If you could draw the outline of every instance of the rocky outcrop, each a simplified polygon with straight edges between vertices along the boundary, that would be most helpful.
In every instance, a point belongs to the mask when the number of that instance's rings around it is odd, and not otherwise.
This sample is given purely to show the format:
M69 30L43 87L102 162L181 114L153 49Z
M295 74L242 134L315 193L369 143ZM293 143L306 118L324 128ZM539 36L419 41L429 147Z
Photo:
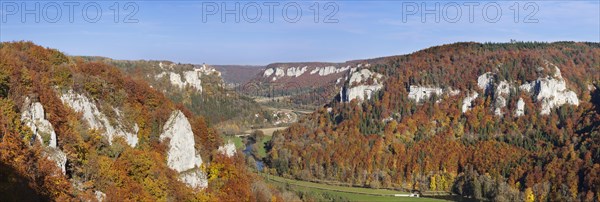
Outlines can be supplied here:
M209 75L214 74L220 77L222 76L222 73L216 69L211 66L204 64L202 66L196 67L195 66L194 71L198 72L204 75Z
M379 84L375 84L377 85L358 85L347 89L346 94L344 101L348 102L354 99L363 100L370 100L372 95L383 87L383 85Z
M535 101L541 103L540 114L545 115L549 114L553 108L566 104L578 105L579 101L575 92L567 89L566 82L562 77L561 73L559 68L547 62L547 67L552 66L554 70L554 75L540 78L533 81L522 84L518 88L523 91L530 93ZM496 97L494 102L495 108L494 113L500 117L504 114L502 110L507 106L507 100L510 92L516 88L513 84L508 81L500 81L497 85L493 73L488 72L478 77L478 85L485 93L492 94ZM515 113L516 116L521 116L524 112L524 103L521 98L517 104L517 110ZM537 71L542 71L544 67L539 67Z
M380 83L383 76L381 74L373 72L367 69L361 69L363 70L352 72L346 85L350 87L342 88L340 94L340 98L342 102L349 102L354 99L363 100L367 100L371 99L372 94L384 87L382 86L384 85Z
M355 70L363 66L363 64L357 64L354 68L350 65L346 64L337 67L333 65L323 66L313 64L311 65L292 66L288 64L277 64L267 67L263 72L262 77L272 77L271 80L275 81L284 77L293 77L291 78L299 77L304 75L308 72L309 73L305 75L312 75L325 76L342 73ZM366 67L371 66L368 64L364 65Z
M56 134L53 127L49 121L45 117L45 113L42 104L39 102L31 102L30 98L26 98L24 104L23 111L21 117L21 121L31 129L33 134L35 135L39 142L41 142L44 146L48 146L53 148L57 148L57 139Z
M178 64L167 62L165 63L171 63L168 65L162 62L158 64L160 73L153 76L155 80L159 80L164 78L168 79L171 85L183 90L188 86L192 88L192 89L201 93L203 92L202 79L201 81L203 75L216 75L217 77L221 77L221 73L211 66L204 64L200 65ZM149 74L148 77L153 78Z
M274 68L270 68L266 69L263 73L264 78L265 77L269 77L270 76L275 72Z
M113 140L117 136L122 137L126 140L127 144L134 148L137 144L138 140L137 133L138 128L136 123L133 128L133 132L129 132L123 128L120 120L117 120L117 125L115 126L111 125L109 120L106 115L101 112L91 100L84 95L75 93L71 89L67 92L62 94L60 98L64 104L69 106L76 111L82 113L84 119L88 124L91 129L104 130L103 135L107 137L111 145ZM116 108L115 113L119 114L119 112Z
M494 111L497 116L501 116L504 114L502 110L503 108L507 106L507 97L509 96L511 87L507 81L501 81L496 88L495 93L496 94L495 111Z
M202 73L198 71L186 71L182 74L184 74L185 82L184 84L186 85L190 85L192 87L196 89L200 92L202 92L203 88L202 90L201 75Z
M515 112L515 116L518 117L524 115L525 102L524 102L522 98L519 98L519 99L516 106Z
M45 114L43 106L40 102L32 102L28 96L25 100L22 110L21 119L22 122L29 127L36 138L44 147L44 156L45 156L52 161L54 161L61 170L64 175L66 172L66 163L67 161L66 154L60 150L57 146L57 136L51 123L45 118Z
M479 94L476 92L474 92L474 93L468 96L463 99L462 108L462 113L464 113L470 109L471 109L472 105L472 102L477 98Z
M106 194L101 191L95 191L94 193L97 201L100 202L104 201L105 197L106 199Z
M182 173L181 172L179 177L182 182L186 183L189 187L196 188L205 188L208 186L208 182L206 174L201 170L201 169L197 168L196 169L192 169Z
M486 72L478 77L478 87L486 94L493 94L495 98L494 105L494 111L495 115L500 116L504 115L503 109L507 104L507 99L510 94L511 89L515 89L509 82L504 80L499 82L496 86L495 74L491 72Z
M311 76L313 74L318 73L319 76L327 76L327 75L339 73L347 71L350 69L351 69L349 65L347 66L338 68L334 66L318 67L317 67L310 72Z
M539 78L532 82L523 84L519 88L532 94L534 100L541 103L541 109L540 114L546 115L550 113L553 108L566 104L579 105L579 101L576 93L572 91L567 89L565 80L562 78L560 70L558 67L554 66L555 68L555 72L554 76L548 76L544 78Z
M494 78L493 73L489 72L487 72L479 76L477 81L478 85L479 88L485 90L483 91L491 89L493 86Z
M198 168L203 164L202 159L195 149L194 144L195 144L194 137L190 123L181 111L178 110L173 112L163 127L163 132L160 136L161 141L169 140L169 148L167 154L167 165L172 169L180 173L180 179L191 187L196 188L203 188L207 186L206 175Z
M221 153L229 157L234 156L236 152L236 148L234 143L230 140L224 145L219 147L218 150Z
M295 68L297 67L288 68L287 71L286 75L290 77L298 77L306 72L308 67L306 66L305 66L301 68L299 67Z
M202 92L203 88L202 87L201 77L202 73L199 71L193 70L195 71L184 71L183 74L183 80L180 74L173 72L163 72L155 76L156 79L160 79L166 76L168 76L171 85L178 87L179 89L183 89L188 85L193 88L200 92Z
M278 77L283 77L285 74L285 70L284 70L280 68L276 68L275 71L275 76Z
M419 86L412 85L409 87L409 91L408 98L413 100L418 103L427 99L433 95L434 94L438 95L442 95L443 93L443 89L435 87L431 87Z

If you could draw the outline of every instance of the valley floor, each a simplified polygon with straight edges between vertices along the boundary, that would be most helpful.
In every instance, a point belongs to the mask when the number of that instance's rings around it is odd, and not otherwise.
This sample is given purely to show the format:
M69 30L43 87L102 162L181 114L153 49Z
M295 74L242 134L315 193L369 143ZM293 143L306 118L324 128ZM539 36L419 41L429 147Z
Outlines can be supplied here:
M396 194L409 194L405 192L383 189L375 189L352 187L339 186L324 184L289 179L271 175L261 174L267 182L277 186L284 186L291 190L298 192L325 194L339 198L346 199L350 201L372 201L383 202L387 201L404 202L412 201L423 202L435 201L436 202L445 200L420 197L419 198L394 196Z

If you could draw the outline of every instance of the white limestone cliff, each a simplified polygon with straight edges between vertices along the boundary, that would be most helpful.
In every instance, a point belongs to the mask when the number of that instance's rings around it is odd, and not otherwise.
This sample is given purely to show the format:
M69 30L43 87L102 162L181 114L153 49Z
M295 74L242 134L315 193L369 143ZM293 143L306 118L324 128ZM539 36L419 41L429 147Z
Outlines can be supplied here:
M338 67L334 66L316 67L303 66L293 67L272 67L265 69L262 76L265 77L272 77L271 80L274 81L283 77L299 77L303 75L307 72L311 75L316 74L320 76L327 76L333 74L341 73L349 71L352 72L356 69L362 67L362 64L358 64L355 69L349 65ZM369 67L371 64L366 64L363 66Z
M535 101L541 102L542 108L540 114L546 115L550 113L553 108L566 104L576 105L575 106L579 105L579 101L576 93L572 91L567 89L566 83L562 76L559 68L555 66L555 72L554 76L547 76L543 78L539 78L536 80L529 83L525 83L519 87L520 89L531 93Z
M230 140L224 145L219 147L218 150L221 153L229 157L234 156L236 152L236 148L234 143Z
M443 89L435 87L431 87L421 86L412 85L409 87L409 91L408 98L413 100L418 103L429 98L430 97L434 94L441 95L443 94Z
M94 193L97 201L99 202L103 202L106 197L106 194L101 191L96 190Z
M474 93L468 96L463 99L462 108L462 113L464 113L469 110L472 106L472 102L477 98L479 94L476 92L474 92Z
M515 116L518 117L524 115L524 111L525 103L522 98L519 98L515 112Z
M191 187L196 188L203 188L207 186L206 175L198 168L203 164L202 159L195 149L194 144L195 144L194 137L190 123L181 111L178 110L173 112L163 127L163 132L160 136L161 141L169 140L169 148L167 154L167 165L172 169L180 173L180 179Z
M59 167L62 173L65 174L66 174L66 169L67 157L65 153L61 150L58 148L47 148L44 153L45 156L56 163L57 167Z
M48 140L48 145L43 146L48 146L53 148L57 148L57 139L56 134L53 127L49 121L45 117L45 113L42 104L39 102L33 102L28 98L26 98L24 103L23 112L21 116L21 121L30 128L32 132L41 143L45 144L43 140L43 136L47 136Z
M495 95L494 107L494 111L495 115L500 116L504 115L503 109L507 104L507 97L509 96L511 88L514 88L509 82L504 80L499 82L496 86L496 81L494 77L494 73L490 72L486 72L478 77L477 83L479 88L485 93L490 93Z
M361 69L363 70L353 72L350 77L348 84L349 87L341 90L340 98L342 102L349 102L354 99L367 100L371 99L372 94L384 87L380 82L383 76L379 73L373 72L367 69ZM370 78L373 81L372 84L368 84L367 82Z
M275 76L277 77L281 77L285 76L285 71L281 68L276 68L275 71Z
M193 88L200 92L202 92L203 91L201 79L201 75L204 73L201 71L193 70L195 71L184 71L183 74L183 80L180 74L173 72L163 72L155 76L155 79L160 79L166 76L168 76L169 81L172 85L178 87L179 89L183 89L188 85Z
M370 100L373 93L379 90L384 86L380 84L376 84L378 85L358 85L347 89L345 101L350 101L354 99L365 100Z
M32 102L28 96L25 100L24 105L21 116L21 121L30 128L32 132L36 137L37 140L45 147L44 152L44 156L45 156L52 161L54 161L64 175L66 172L66 163L67 161L66 154L57 147L57 136L51 123L45 118L45 114L43 106L40 102ZM44 141L44 136L48 136L48 145Z
M196 71L186 71L184 72L185 84L186 84L196 89L200 92L203 90L201 82L201 76L202 72Z
M297 67L288 68L287 70L287 74L285 74L289 77L298 77L305 73L306 72L308 67L306 66L305 66L301 68L299 67L295 68Z
M477 82L478 82L478 86L479 88L485 90L483 91L490 89L493 85L494 78L492 73L491 72L487 72L479 76Z
M495 90L496 98L495 105L495 115L500 116L504 114L502 110L503 108L507 106L507 97L509 96L511 87L509 83L506 81L501 81L498 85Z
M263 74L264 77L268 77L272 75L275 71L273 68L269 68L265 70Z
M534 100L541 103L540 114L545 115L549 114L553 108L567 104L578 106L580 104L576 93L568 89L567 88L566 82L562 77L560 69L556 66L548 63L545 65L554 67L554 75L539 78L533 81L522 84L518 88L531 94ZM494 90L494 73L488 72L478 77L478 84L479 88L486 92L494 93L496 98L494 111L496 115L501 116L505 113L501 110L506 107L509 94L511 89L517 89L509 81L500 81ZM524 103L521 98L517 104L517 112L515 112L516 117L524 114ZM537 69L540 71L544 69L542 66Z
M201 188L206 188L208 185L208 180L206 175L201 169L197 168L195 169L191 169L187 171L180 173L179 177L181 181L188 185L189 187L203 189Z
M105 130L104 131L103 135L107 137L110 144L116 136L122 137L126 140L127 144L134 148L138 141L137 132L137 125L135 125L133 133L127 131L119 124L115 126L111 125L109 120L96 106L87 96L80 94L75 93L71 90L70 90L60 96L61 99L64 104L69 106L76 111L82 113L84 119L88 124L91 129ZM119 112L116 110L117 114ZM119 120L118 123L121 123Z
M221 72L216 70L216 69L212 67L205 64L201 65L203 66L196 67L195 66L194 71L198 72L204 75L208 75L215 74L220 77L221 77Z

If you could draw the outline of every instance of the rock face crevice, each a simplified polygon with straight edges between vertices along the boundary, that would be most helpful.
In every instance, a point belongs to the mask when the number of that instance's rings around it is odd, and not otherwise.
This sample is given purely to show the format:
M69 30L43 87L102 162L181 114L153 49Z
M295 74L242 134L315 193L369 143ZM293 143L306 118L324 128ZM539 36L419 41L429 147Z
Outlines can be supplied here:
M138 128L136 123L133 128L133 133L127 132L122 126L121 121L117 120L118 124L115 126L111 125L109 120L106 115L97 108L96 104L91 101L87 96L73 92L74 91L70 90L60 96L63 103L69 106L76 111L82 113L84 119L89 125L93 129L104 130L103 135L107 137L110 143L112 144L112 140L117 136L122 137L126 140L127 144L134 148L137 144L138 140L137 133ZM118 110L114 109L116 114L120 113Z
M202 159L195 149L194 144L195 144L194 137L191 126L188 120L181 111L178 110L173 112L163 127L163 132L160 136L161 141L169 140L169 148L167 154L167 165L172 169L180 173L180 180L194 188L202 188L207 187L208 184L205 173L200 168L203 163Z
M32 102L28 96L23 105L21 117L21 121L30 128L35 137L44 147L44 155L50 160L55 162L60 169L64 175L66 172L66 164L67 160L66 155L63 151L58 148L57 141L57 136L54 129L52 125L45 117L45 112L43 106L40 102Z
M503 110L507 105L507 99L510 94L512 88L513 90L514 88L509 82L505 80L498 82L496 82L495 74L491 72L486 72L478 77L477 84L478 82L478 87L482 90L485 95L494 95L495 99L494 104L494 111L495 115L500 116L504 114ZM462 111L465 112L467 111Z

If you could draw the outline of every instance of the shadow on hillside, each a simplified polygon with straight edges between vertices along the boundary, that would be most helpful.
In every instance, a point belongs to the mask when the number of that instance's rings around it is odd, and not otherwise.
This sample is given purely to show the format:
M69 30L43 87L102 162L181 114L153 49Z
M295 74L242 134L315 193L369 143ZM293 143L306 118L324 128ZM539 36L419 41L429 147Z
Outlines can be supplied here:
M30 181L26 178L20 175L11 167L7 165L3 162L0 162L0 201L7 202L11 202L44 201L51 201L47 198L37 193L34 189L29 186Z

